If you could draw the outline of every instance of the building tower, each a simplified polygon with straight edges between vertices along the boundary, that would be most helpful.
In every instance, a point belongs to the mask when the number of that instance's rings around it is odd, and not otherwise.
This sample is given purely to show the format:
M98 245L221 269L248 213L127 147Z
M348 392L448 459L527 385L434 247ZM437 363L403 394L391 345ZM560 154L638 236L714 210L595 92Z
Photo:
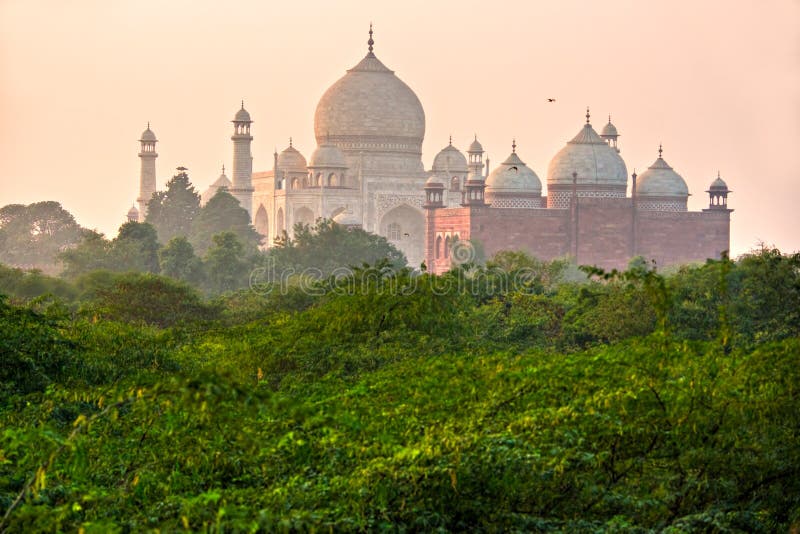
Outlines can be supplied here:
M709 205L708 210L715 210L734 211L727 208L727 195L732 192L728 187L724 180L721 179L719 171L718 176L712 183L706 192L709 194Z
M483 155L484 151L482 146L475 135L474 141L470 145L468 149L468 175L467 180L483 180L483 171L484 167L483 160Z
M599 136L604 140L613 148L619 153L620 151L617 145L619 134L617 129L611 121L611 117L609 114L609 119L607 124L603 128Z
M233 164L232 185L229 191L239 202L241 206L245 209L252 220L252 199L254 189L252 185L252 165L251 144L253 138L250 132L251 119L249 113L244 109L243 100L241 108L236 114L233 120L234 132L231 138L233 142Z
M141 159L140 182L140 191L137 200L139 205L138 214L138 221L143 223L147 214L147 204L156 190L156 159L158 155L156 151L156 147L157 139L148 122L147 128L142 134L140 138L140 151L138 155Z

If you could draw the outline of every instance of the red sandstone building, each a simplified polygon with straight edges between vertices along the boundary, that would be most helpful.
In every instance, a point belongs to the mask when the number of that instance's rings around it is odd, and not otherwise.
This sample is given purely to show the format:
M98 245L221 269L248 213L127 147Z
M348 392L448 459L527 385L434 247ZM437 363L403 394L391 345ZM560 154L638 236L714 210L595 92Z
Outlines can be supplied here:
M465 240L479 244L488 258L500 250L523 250L542 260L570 256L578 265L587 264L610 268L625 268L631 258L638 256L655 261L659 267L716 258L729 249L730 211L727 206L728 187L719 175L709 188L709 207L699 212L687 211L688 188L684 180L663 160L661 146L657 160L639 176L632 174L632 197L627 197L627 170L617 147L618 130L609 122L599 136L591 126L587 109L587 121L580 131L550 162L547 177L547 197L543 196L540 178L516 155L516 144L507 159L484 178L483 150L477 138L468 149L468 159L451 146L441 151L434 162L433 174L426 183L424 208L426 212L425 258L428 269L438 274L447 271L453 264L468 258L455 257L454 243ZM466 181L462 177L462 169L467 171Z

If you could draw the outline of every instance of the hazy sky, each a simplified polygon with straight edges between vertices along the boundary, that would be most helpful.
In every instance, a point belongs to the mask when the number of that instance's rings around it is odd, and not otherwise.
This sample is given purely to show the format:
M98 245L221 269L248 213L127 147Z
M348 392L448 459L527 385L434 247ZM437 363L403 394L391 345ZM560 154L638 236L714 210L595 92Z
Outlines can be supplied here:
M515 136L521 158L545 181L548 161L582 127L586 105L591 106L593 123L598 131L611 113L621 135L620 148L629 170L642 171L654 161L661 141L665 158L689 183L691 210L707 207L706 189L719 169L732 191L732 251L736 255L763 241L787 251L800 249L800 3L796 0L730 1L521 1L517 2L437 1L244 1L0 0L0 205L58 199L85 226L113 235L138 193L138 137L149 120L159 139L157 169L161 188L178 165L185 165L201 191L231 162L231 120L242 98L254 121L254 171L271 169L273 148L284 149L290 137L307 158L314 149L313 114L322 92L365 55L368 23L374 21L377 56L415 91L424 106L427 121L423 160L427 168L452 133L455 145L464 149L476 132L494 165L506 157Z

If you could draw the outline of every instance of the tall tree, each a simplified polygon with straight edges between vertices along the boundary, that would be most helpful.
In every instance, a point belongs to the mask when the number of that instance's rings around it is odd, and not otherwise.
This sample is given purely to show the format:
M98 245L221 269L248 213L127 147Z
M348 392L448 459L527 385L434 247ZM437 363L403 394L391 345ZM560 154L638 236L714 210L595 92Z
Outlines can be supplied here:
M159 273L159 265L158 254L159 246L155 229L150 223L126 222L120 227L118 236L112 242L112 269L119 271L140 271L154 273Z
M214 293L221 293L234 290L243 287L247 284L248 265L245 259L245 251L242 244L233 232L223 232L212 237L212 244L207 253L205 262L208 279L208 289Z
M146 222L152 224L156 229L159 241L163 243L167 242L176 236L187 236L191 235L192 224L200 209L200 196L192 185L186 172L182 170L168 182L166 191L160 191L155 193L148 203Z
M54 263L57 254L78 242L81 238L84 231L77 223L72 215L57 202L51 201L44 201L28 205L14 204L0 208L0 262L16 265L50 265Z
M110 253L112 246L111 242L105 238L103 234L89 230L78 245L59 254L57 259L63 264L63 269L62 276L69 278L75 278L83 274L98 270L105 270L111 268Z
M161 273L166 276L193 284L199 284L203 278L202 262L195 254L192 246L188 239L182 236L179 236L174 238L159 251L159 258Z
M218 191L200 210L193 224L191 240L192 244L199 255L203 255L211 245L212 237L217 234L228 231L234 233L244 247L246 252L255 252L262 239L252 225L247 211L241 207L238 200L223 188Z

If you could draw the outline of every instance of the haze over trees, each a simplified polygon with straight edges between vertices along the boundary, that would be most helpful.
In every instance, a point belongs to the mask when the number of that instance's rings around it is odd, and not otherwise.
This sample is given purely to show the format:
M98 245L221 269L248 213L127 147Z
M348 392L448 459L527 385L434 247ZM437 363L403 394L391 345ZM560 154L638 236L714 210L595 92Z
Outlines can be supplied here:
M0 531L152 530L319 531L787 532L800 527L800 255L764 248L734 261L724 259L660 274L639 260L624 274L585 269L592 278L579 281L566 262L541 262L517 252L500 253L485 266L465 265L439 276L381 265L356 267L350 276L300 276L291 284L205 297L186 283L150 273L89 272L69 281L13 269L0 269L0 303ZM321 225L283 251L285 265L304 265L305 248L328 242L335 226ZM188 240L176 238L160 251L161 269L183 274L193 255ZM244 258L232 232L215 236L212 250ZM230 279L216 273L220 289Z
M0 262L9 265L32 266L42 267L54 263L56 255L79 241L85 232L77 223L72 215L57 202L45 201L28 205L12 204L0 208Z

